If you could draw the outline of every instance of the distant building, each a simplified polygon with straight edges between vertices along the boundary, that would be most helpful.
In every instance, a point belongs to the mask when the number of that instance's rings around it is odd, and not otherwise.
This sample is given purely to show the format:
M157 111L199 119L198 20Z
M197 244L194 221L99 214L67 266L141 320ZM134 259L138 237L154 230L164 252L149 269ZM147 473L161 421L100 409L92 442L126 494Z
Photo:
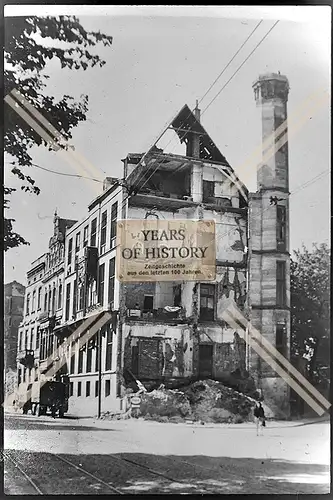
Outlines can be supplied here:
M21 392L28 388L29 384L38 379L43 371L43 361L49 357L55 351L58 346L54 341L53 329L57 320L61 319L63 302L64 262L65 230L77 221L59 218L55 213L54 222L54 232L49 241L49 252L41 256L33 262L27 273L27 286L25 291L24 316L19 329L17 344L17 380Z
M20 330L19 384L27 384L42 376L46 376L50 365L59 366L59 373L69 373L71 386L70 410L80 415L95 415L100 397L102 411L123 411L126 390L137 378L146 385L192 378L226 379L236 372L244 375L248 370L275 413L289 414L289 387L261 359L247 348L244 342L222 318L228 299L232 298L245 315L260 332L288 358L290 345L290 292L288 142L274 146L282 138L287 138L287 127L282 127L278 137L274 139L275 130L286 122L289 85L286 77L279 74L260 76L254 85L255 97L262 110L263 162L258 168L256 193L250 193L201 124L199 108L193 112L185 105L170 125L186 148L185 155L168 154L155 147L145 155L129 153L124 160L124 182L110 177L105 180L102 193L89 204L87 217L78 222L55 218L54 235L51 239L49 253L35 261L28 273L28 286L26 292L26 314ZM145 219L151 216L161 219L214 220L216 225L216 280L202 283L177 281L149 283L121 283L116 278L116 243L117 219ZM89 319L90 329L99 324L111 310L113 318L86 343L68 341L74 329L84 336L84 321ZM33 349L33 364L26 367L23 349ZM266 157L267 141L274 152Z
M18 331L19 325L23 318L24 299L25 293L25 287L16 281L4 285L4 360L5 372L16 371L16 361L17 347Z

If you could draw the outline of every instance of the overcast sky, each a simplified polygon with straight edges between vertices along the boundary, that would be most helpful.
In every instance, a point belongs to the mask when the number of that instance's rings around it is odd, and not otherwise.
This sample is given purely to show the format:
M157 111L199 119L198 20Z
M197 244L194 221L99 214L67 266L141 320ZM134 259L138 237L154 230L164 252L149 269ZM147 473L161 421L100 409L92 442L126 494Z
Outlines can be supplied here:
M288 77L290 85L288 108L290 141L289 146L291 249L299 248L303 243L309 247L315 242L329 242L330 198L330 29L330 9L326 7L292 7L288 8L226 7L197 8L157 7L152 8L57 7L48 7L51 15L72 13L78 16L85 29L103 32L114 37L112 47L98 49L99 54L107 62L103 68L91 68L84 72L61 69L57 62L47 64L46 73L50 75L47 92L60 98L64 93L78 97L82 94L89 94L89 119L74 130L72 142L78 152L90 162L100 177L122 175L122 159L130 152L144 152L152 145L163 129L185 103L194 108L196 99L200 99L260 20L265 20L199 106L203 111L274 23L281 20L221 93L202 115L202 124L231 165L252 192L256 190L256 168L261 156L253 156L261 142L261 122L260 109L256 108L252 86L259 74L279 71ZM32 244L5 252L5 282L16 280L25 284L25 274L31 262L48 250L48 242L53 233L53 215L56 208L60 217L80 220L86 216L88 203L102 191L102 183L57 175L33 167L27 170L42 190L39 196L24 194L19 190L11 196L11 208L5 215L16 219L15 229ZM79 173L59 153L49 152L44 148L33 148L33 163L58 172ZM168 135L158 145L170 152L180 152L177 139ZM306 103L309 96L325 96L329 97L320 105L309 110ZM20 5L20 15L45 12L46 6L28 8ZM6 186L17 187L20 183L10 174L5 177ZM301 109L302 119L293 127L293 118ZM12 15L13 11L8 8L4 15Z

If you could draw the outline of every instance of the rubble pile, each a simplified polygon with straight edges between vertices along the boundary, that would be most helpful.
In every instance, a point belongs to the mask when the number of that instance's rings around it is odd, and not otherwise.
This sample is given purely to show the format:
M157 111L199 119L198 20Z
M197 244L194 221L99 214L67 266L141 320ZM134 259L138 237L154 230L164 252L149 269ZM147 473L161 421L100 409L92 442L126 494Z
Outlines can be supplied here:
M205 380L201 381L197 381L182 389L167 389L163 386L156 390L143 394L140 409L140 415L146 419L161 421L171 421L178 422L189 420L205 422L221 423L226 422L239 423L253 419L252 412L255 403L254 399L229 387L224 386L222 383L212 380Z

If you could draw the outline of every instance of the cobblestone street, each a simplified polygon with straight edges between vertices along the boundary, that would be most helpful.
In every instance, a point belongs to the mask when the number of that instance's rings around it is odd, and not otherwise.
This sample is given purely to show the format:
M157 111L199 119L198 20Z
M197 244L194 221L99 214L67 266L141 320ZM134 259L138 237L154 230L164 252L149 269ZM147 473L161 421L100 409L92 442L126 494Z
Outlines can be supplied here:
M92 419L53 419L49 417L36 418L31 416L7 415L5 421L5 494L53 494L198 493L243 493L247 494L264 493L328 493L330 480L329 473L329 426L328 422L312 423L269 422L264 436L257 436L253 424L226 425L168 424L137 420L123 421L96 421Z

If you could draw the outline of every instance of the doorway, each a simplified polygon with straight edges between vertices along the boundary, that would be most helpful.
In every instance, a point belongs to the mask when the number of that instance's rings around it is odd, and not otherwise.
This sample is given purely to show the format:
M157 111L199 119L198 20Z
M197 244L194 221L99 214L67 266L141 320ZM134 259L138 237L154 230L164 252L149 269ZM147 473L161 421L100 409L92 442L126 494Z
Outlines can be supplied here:
M153 310L154 298L154 296L152 295L145 295L144 297L143 312L148 312Z
M203 345L199 345L199 377L202 378L211 378L213 374L213 345L211 344L201 344Z

